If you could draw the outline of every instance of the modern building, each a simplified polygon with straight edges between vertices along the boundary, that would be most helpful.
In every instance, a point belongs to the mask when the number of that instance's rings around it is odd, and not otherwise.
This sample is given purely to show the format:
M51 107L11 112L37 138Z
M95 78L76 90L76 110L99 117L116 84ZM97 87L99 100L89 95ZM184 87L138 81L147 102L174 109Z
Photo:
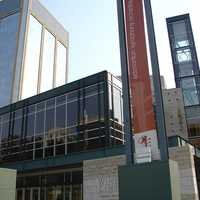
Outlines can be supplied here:
M68 50L68 33L48 11L42 6L38 0L4 0L0 2L0 94L1 92L0 101L0 107L35 95L66 83L67 82Z
M200 73L198 60L196 50L190 18L189 14L182 15L173 17L167 19L167 24L171 49L172 58L174 70L176 86L177 88L181 88L183 93L187 122L188 126L189 138L192 142L196 144L200 144L200 86L199 88L200 82Z
M30 199L38 200L40 195L40 200L46 199L51 200L63 199L63 195L65 195L65 199L82 200L82 194L83 164L81 159L89 159L90 155L95 156L94 150L99 149L100 154L106 156L108 150L123 144L124 142L123 123L121 82L110 74L104 71L86 78L82 79L40 94L7 106L0 109L0 127L1 143L0 147L1 165L18 171L17 178L17 200L26 200Z

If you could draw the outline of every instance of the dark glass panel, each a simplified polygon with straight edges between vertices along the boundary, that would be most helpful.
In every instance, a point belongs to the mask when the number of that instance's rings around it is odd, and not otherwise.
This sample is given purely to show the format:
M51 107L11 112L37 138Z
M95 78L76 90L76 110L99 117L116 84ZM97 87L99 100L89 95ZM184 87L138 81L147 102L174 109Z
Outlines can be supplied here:
M55 98L50 98L52 99L48 99L46 102L46 109L50 108L55 107Z
M99 101L100 105L100 118L103 122L104 118L104 111L105 107L104 100L104 93L101 93L100 96L100 103Z
M71 190L70 186L66 186L65 189L65 200L71 200Z
M68 143L67 148L67 152L70 153L83 151L85 146L84 143L84 141L80 142L78 142Z
M27 120L26 135L29 136L34 136L34 132L35 122L35 114L30 114L27 116Z
M37 111L44 110L45 108L45 102L42 102L36 105Z
M45 133L44 132L44 111L39 111L41 112L37 112L36 115L36 125L35 134L38 135Z
M2 142L7 142L9 133L9 122L3 122L2 127Z
M64 174L62 173L58 174L56 174L48 175L46 178L46 185L48 186L50 186L55 185L53 186L59 185L63 185L64 183Z
M24 180L24 186L29 187L36 187L40 186L41 178L41 176L28 176L23 178Z
M96 84L91 86L90 86L86 88L85 89L85 96L88 96L93 95L98 93L98 85Z
M36 149L35 152L35 159L39 159L43 158L43 149Z
M30 105L30 107L29 105L27 109L28 113L28 114L33 113L35 112L36 108L36 106L34 105Z
M31 195L30 197L31 193L31 189L25 189L25 199L23 200L32 200L30 199Z
M78 97L78 91L74 91L67 94L67 102L76 101Z
M61 105L66 103L66 95L63 95L56 98L56 105Z
M77 124L78 118L78 101L73 101L75 102L71 102L67 104L67 127L74 126Z
M56 152L55 151L56 155L65 155L65 145L57 145L55 148L55 150Z
M13 139L19 139L22 134L22 118L20 117L21 118L16 118L14 119L13 130Z
M109 83L109 90L108 88L109 96L109 117L112 118L113 118L113 97L112 92L113 94L112 89L112 87Z
M73 185L72 190L72 199L75 200L81 200L82 198L82 189L81 185Z
M55 108L51 109L46 110L46 115L45 130L46 134L52 134L52 133L54 130L55 116Z
M21 190L17 190L17 200L22 200L23 198L23 190L19 189Z
M66 126L66 104L62 104L64 105L58 106L56 108L56 130L61 128L65 128Z
M66 185L70 185L72 181L72 173L70 172L66 172L65 175L65 183Z
M73 186L75 184L81 184L83 181L83 172L81 171L73 171L72 174L72 182Z
M99 115L98 110L99 112L98 105L98 95L95 95L85 98L85 109L84 113L85 119L85 123L88 123L93 122L98 120Z
M54 147L47 147L49 148L45 148L45 157L50 157L54 156Z
M10 120L10 113L7 113L3 115L2 118L3 122L6 122Z

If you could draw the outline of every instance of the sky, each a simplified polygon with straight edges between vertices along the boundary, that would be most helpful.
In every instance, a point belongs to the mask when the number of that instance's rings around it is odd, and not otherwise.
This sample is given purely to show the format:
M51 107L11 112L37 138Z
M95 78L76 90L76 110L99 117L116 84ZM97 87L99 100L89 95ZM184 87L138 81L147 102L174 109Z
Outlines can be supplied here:
M121 75L120 56L119 49L118 28L117 15L116 0L59 0L55 1L49 0L40 0L43 5L50 11L65 28L69 33L69 73L68 78L69 82L76 80L103 70L107 70L115 75ZM191 20L197 49L197 53L200 57L200 26L199 24L200 14L199 10L200 6L200 0L151 0L154 19L155 29L158 51L161 75L164 75L167 86L169 88L175 87L173 71L166 24L165 18L181 14L190 13Z

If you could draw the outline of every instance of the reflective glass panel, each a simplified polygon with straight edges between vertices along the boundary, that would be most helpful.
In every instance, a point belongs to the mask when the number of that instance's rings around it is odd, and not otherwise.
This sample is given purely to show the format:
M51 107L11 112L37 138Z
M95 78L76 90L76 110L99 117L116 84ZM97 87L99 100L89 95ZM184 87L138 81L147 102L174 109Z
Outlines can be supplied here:
M0 95L0 107L9 104L11 99L12 81L13 74L15 62L16 54L16 46L18 29L18 25L19 13L16 13L0 20Z
M199 104L199 101L198 94L196 86L196 82L194 78L185 78L181 80L181 87L183 90L184 101L186 106L189 106Z
M184 49L182 50L178 50L177 53L177 61L180 63L186 62L190 62L192 59L191 54L191 50L189 49Z
M180 72L179 76L182 77L187 76L194 75L193 64L191 63L186 63L179 65L179 74Z
M93 122L98 120L99 115L99 111L98 107L99 109L98 100L98 95L96 94L97 95L92 95L85 98L85 109L84 111L85 123L88 123Z
M52 88L53 86L53 75L54 59L54 55L55 41L55 37L45 29L44 36L44 45L43 49L42 66L41 83L40 92L43 92L48 90Z
M67 52L66 47L59 42L57 42L57 56L56 73L56 86L60 86L64 84L65 84L66 80L66 73L67 57Z
M41 41L42 25L32 16L30 16L30 20L29 25L27 42L25 60L23 76L22 93L21 98L24 99L34 95L37 94L38 73L39 67L40 49Z
M121 106L122 108L121 101L121 94L119 90L114 87L113 88L113 99L114 111L113 115L114 113L114 120L121 124L122 124L122 113Z

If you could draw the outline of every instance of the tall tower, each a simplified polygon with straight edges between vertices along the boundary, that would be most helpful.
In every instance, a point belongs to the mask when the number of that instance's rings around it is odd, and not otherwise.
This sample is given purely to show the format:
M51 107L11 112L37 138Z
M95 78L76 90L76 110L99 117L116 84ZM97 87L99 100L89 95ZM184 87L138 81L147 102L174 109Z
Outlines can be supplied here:
M177 88L181 88L183 93L184 103L186 114L187 122L188 126L189 138L193 143L200 145L200 86L200 73L198 60L196 50L193 33L191 25L190 18L189 14L182 15L173 17L167 19L167 25L171 50L175 78L176 86Z
M200 73L199 70L199 66L197 56L194 39L190 19L189 14L173 17L167 19L167 24L169 36L172 57L175 77L176 87L182 88L184 97L184 102L185 106L199 105L199 87L198 89L199 81L199 77Z
M38 0L2 0L0 3L0 107L37 94L67 83L68 43L68 33L46 9L42 6Z

